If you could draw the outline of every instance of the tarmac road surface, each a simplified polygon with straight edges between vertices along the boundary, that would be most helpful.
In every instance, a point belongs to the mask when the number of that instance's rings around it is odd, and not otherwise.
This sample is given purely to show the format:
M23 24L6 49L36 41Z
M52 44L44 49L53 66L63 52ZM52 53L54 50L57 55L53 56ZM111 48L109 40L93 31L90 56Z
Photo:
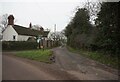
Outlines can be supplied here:
M5 80L118 80L118 71L116 70L99 63L90 59L84 57L78 54L75 54L70 52L65 48L67 47L59 47L52 49L54 53L55 57L55 63L51 64L50 64L39 62L36 61L23 58L16 57L13 52L3 52L3 63L2 67L3 71L3 75L2 79Z

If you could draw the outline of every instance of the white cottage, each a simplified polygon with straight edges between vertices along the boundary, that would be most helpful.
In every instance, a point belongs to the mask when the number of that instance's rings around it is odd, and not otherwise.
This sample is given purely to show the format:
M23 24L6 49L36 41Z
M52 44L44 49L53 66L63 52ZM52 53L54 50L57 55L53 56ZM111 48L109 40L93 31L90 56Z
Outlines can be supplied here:
M43 36L41 37L47 38L49 31L44 31L44 30L42 27L41 30L36 30L31 28L32 26L30 22L29 28L23 27L24 26L14 25L14 19L13 15L10 15L8 18L8 24L7 28L3 31L3 41L26 41L30 38L35 38L41 35Z

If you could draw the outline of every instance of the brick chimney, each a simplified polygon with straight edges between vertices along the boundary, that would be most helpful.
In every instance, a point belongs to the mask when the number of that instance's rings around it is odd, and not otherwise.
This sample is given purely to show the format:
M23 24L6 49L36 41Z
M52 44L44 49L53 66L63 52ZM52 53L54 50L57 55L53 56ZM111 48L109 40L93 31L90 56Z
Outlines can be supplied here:
M29 28L32 28L32 25L30 21Z
M14 25L14 16L13 15L9 15L8 18L8 25Z

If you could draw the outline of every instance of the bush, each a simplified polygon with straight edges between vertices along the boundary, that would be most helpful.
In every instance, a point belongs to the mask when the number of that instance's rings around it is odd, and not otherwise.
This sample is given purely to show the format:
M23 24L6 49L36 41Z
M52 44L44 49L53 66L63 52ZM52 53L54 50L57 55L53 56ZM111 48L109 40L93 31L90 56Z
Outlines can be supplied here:
M5 50L26 50L33 49L37 49L38 43L37 42L33 42L21 41L3 41L2 44L2 49Z

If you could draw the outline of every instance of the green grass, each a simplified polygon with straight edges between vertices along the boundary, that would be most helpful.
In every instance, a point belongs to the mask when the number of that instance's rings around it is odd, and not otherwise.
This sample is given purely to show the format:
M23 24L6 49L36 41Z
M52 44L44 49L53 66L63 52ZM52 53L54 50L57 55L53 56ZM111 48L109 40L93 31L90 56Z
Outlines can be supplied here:
M28 58L29 59L38 61L48 63L52 63L49 59L52 54L52 51L45 49L47 50L31 50L21 51L17 51L15 55L19 57Z
M67 47L69 51L80 54L86 57L97 61L106 65L114 68L119 69L120 67L119 68L120 62L118 61L118 57L112 57L108 55L105 55L99 52L95 51L88 51L79 49L78 51L78 49L74 49L70 47Z

